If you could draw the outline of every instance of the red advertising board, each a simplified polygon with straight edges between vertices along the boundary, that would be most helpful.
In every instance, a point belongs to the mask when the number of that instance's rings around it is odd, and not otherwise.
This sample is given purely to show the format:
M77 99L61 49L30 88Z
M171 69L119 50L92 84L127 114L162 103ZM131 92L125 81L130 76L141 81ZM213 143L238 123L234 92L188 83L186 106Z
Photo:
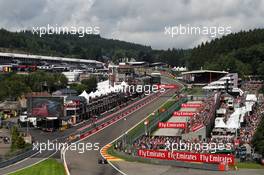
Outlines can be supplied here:
M186 123L184 122L159 122L158 124L158 128L180 128L183 129L181 128L186 128Z
M205 154L195 153L185 152L181 152L162 150L144 150L140 149L139 151L138 149L138 156L145 158L157 159L168 160L184 161L189 162L211 163L217 164L225 162L229 164L230 165L234 165L234 155L230 154Z
M194 132L202 128L203 127L205 126L202 124L199 125L191 127L192 132Z
M190 116L191 117L195 115L196 113L195 112L181 111L175 111L174 113L173 111L173 116Z
M185 108L199 108L203 105L199 103L184 103L180 105L182 106L180 107Z
M164 88L165 89L176 89L177 87L177 85L173 84L160 84L159 86L158 84L158 89Z

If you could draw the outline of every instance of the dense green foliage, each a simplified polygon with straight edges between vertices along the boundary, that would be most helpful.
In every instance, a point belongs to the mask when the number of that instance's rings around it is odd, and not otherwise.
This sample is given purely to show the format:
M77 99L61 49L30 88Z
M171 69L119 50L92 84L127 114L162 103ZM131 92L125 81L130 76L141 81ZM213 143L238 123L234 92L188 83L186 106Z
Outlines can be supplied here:
M16 126L13 126L11 132L11 141L12 139L11 146L11 150L21 149L25 148L26 144L24 140L21 135L20 135Z
M96 90L97 85L97 81L96 77L90 77L92 78L82 80L80 84L78 83L74 83L70 85L71 88L75 90L80 94L85 90L88 94L89 93Z
M74 57L86 59L95 59L100 60L104 57L110 57L114 59L118 59L124 57L136 57L141 51L146 52L151 51L151 48L137 44L130 43L122 41L101 38L99 35L86 35L83 37L79 37L78 35L62 34L45 35L41 37L33 34L29 31L17 32L11 32L1 29L0 32L0 48L6 48L18 50L27 53L47 55L53 56Z
M192 50L190 55L188 58L188 66L192 69L200 69L201 67L210 69L221 70L228 70L234 72L238 72L242 75L247 74L257 74L264 75L264 29L256 29L245 32L243 31L238 33L232 34L225 36L220 39L216 39L210 42L203 43L197 47Z
M22 75L13 73L5 74L0 75L0 100L3 100L7 98L14 100L21 96L21 95L25 94L29 92L38 92L45 91L52 92L61 88L65 88L67 85L67 79L63 74L55 73L50 73L38 71L27 75Z
M166 62L172 65L184 64L185 63L183 59L185 54L185 50L178 50L174 49L166 51L158 50L152 50L151 47L117 40L101 38L99 35L85 35L84 37L80 37L77 35L63 34L59 34L45 35L41 37L33 34L29 31L17 32L11 32L1 29L0 32L0 51L17 52L55 56L72 57L86 59L95 59L101 61L107 61L104 59L110 59L115 62L121 61L121 58L133 58L144 61L153 62L159 61Z
M59 89L66 88L68 83L68 81L66 77L62 74L58 73L50 73L41 71L37 71L29 74L23 75L25 74L17 74L13 73L5 74L0 75L0 100L10 99L11 100L15 100L22 95L27 93L30 92L41 92L46 91L51 93ZM75 83L70 85L70 87L80 93L84 90L88 92L95 91L97 86L97 81L96 77L92 77L88 79L86 79L81 81L81 83Z
M167 63L173 66L182 66L186 65L189 69L206 69L223 70L240 73L240 75L253 74L264 75L264 29L258 29L247 31L248 32L243 31L218 38L206 43L202 43L198 46L192 49L186 50L181 49L153 50L151 47L122 41L102 38L98 35L86 35L82 38L78 37L78 35L62 34L45 35L41 37L35 35L28 31L18 32L11 32L1 29L0 32L0 51L11 51L55 56L74 57L86 59L94 59L102 61L106 61L106 59L116 62L121 61L121 57L134 58L138 61L158 62L159 61Z

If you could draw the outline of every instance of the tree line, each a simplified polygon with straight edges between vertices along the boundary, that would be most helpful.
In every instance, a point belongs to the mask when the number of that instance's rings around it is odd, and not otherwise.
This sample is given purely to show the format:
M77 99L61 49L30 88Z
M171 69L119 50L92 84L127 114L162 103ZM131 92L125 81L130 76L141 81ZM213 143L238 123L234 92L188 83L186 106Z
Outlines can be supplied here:
M33 92L43 92L45 91L51 93L57 90L70 87L70 88L75 90L79 93L78 94L82 93L83 90L85 90L89 93L96 90L97 86L97 78L93 76L88 79L83 79L80 83L76 83L70 84L68 87L68 80L63 74L59 73L52 73L40 71L37 71L29 74L20 74L12 73L4 74L0 74L0 101L5 100L17 100L17 98L28 93Z
M45 35L40 38L38 35L34 35L31 31L11 32L1 28L0 33L0 51L17 51L26 53L39 54L53 56L73 57L85 59L95 59L101 61L108 61L119 62L123 58L134 58L138 61L157 62L164 62L174 66L187 66L190 70L197 69L206 69L223 70L233 72L237 72L241 75L255 74L262 75L264 74L264 29L257 29L246 31L242 31L218 38L208 42L202 43L192 49L181 49L155 50L148 46L111 39L105 39L97 35L86 35L82 38L78 37L78 35L62 34L57 34Z
M62 74L56 73L50 73L39 71L26 75L13 73L3 74L0 75L0 100L4 100L8 99L11 100L15 100L22 95L23 95L30 92L38 92L45 91L52 92L62 88L66 87L68 82L67 78Z

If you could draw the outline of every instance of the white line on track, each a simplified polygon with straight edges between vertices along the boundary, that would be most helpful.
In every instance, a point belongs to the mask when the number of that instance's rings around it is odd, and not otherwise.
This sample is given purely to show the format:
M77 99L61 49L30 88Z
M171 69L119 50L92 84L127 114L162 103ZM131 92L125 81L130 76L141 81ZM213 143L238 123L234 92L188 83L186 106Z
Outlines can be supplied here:
M123 175L127 175L127 174L123 172L113 164L112 165L111 161L109 161L106 159L109 164L117 171L121 174ZM125 133L123 134L117 138L115 139L111 142L102 147L100 151L101 156L105 159L105 158L102 154L102 150L106 145L111 144L122 137L123 136L125 135ZM144 121L149 117L149 115L143 119L127 131L125 132L129 132L133 129L138 125ZM171 100L173 97L173 96L167 100L161 105L159 106L163 106L166 102ZM152 111L154 112L157 110ZM181 82L180 84L182 85ZM178 81L177 83L179 83Z
M101 156L105 159L106 159L109 164L117 171L121 174L123 175L127 175L127 174L123 172L115 166L112 162L107 160L102 154L102 150L106 145L111 144L122 137L123 136L125 135L125 133L123 134L109 143L102 147L100 151ZM144 121L149 117L149 115L136 124L131 128L125 132L129 132L133 129L138 125ZM172 97L167 100L161 105L159 106L163 106L167 101L169 101ZM154 112L157 110L152 111Z
M110 126L111 126L121 120L125 118L125 117L130 115L137 111L146 105L150 103L154 100L161 96L164 93L162 93L160 94L156 97L147 102L146 104L138 108L130 113L129 113L126 115L125 115L122 117L116 120L112 123L111 124L106 126L107 127L104 127L89 135L88 136L81 139L75 142L73 142L74 144L79 143L79 142L84 140L101 131ZM66 154L65 154L68 148L70 146L72 145L70 145L67 147L66 146L65 150L62 150L63 159L65 170L67 175L71 175L70 174L66 160ZM101 152L100 153L101 155Z
M59 151L56 151L56 152L47 157L40 160L32 164L28 165L24 167L10 172L3 175L8 175L19 171L33 166L46 160L51 157ZM3 170L7 168L23 162L29 159L38 154L40 153L38 152L35 153L29 157L26 158L22 160L8 166L1 168L0 169L1 170ZM107 127L109 126L110 126L115 123L127 116L127 115L124 115L124 117L122 117L109 125ZM136 111L140 109L144 106L152 101L157 98L157 97L148 102L144 105L140 107L135 110ZM106 127L102 127L104 128L97 130L99 131L92 133L94 134L89 135L89 137L97 133L98 132L105 128L106 128ZM135 102L137 106L140 102L144 100L145 99L140 99L140 100ZM132 104L131 104L125 107L128 108L134 104L133 102ZM78 141L81 141L87 138L89 138L87 137L85 137ZM63 153L63 158L64 156L65 157L65 153L67 150L66 148L65 151ZM135 112L133 110L132 112L128 114L129 115ZM67 169L69 168L65 168L67 173L69 170ZM64 164L66 163L65 159L64 157ZM108 116L107 118L103 118L105 119L109 118ZM59 138L54 139L53 141L57 139ZM111 116L113 115L111 114L110 114ZM77 143L79 142L74 142ZM67 167L67 165L65 166Z

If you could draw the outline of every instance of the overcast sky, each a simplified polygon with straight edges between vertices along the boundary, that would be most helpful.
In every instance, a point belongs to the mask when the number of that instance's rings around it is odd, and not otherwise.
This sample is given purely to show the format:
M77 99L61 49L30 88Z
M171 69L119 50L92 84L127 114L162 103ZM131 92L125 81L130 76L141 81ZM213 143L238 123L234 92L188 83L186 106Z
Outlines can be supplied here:
M264 0L0 0L0 28L5 28L11 30L17 30L25 28L30 29L33 27L50 25L67 26L99 26L101 37L112 38L148 45L156 49L179 48L190 48L195 46L203 41L210 40L211 37L206 35L187 35L172 37L164 34L164 30L165 26L187 25L205 27L216 26L231 27L232 32L237 32L241 30L245 30L264 27Z

